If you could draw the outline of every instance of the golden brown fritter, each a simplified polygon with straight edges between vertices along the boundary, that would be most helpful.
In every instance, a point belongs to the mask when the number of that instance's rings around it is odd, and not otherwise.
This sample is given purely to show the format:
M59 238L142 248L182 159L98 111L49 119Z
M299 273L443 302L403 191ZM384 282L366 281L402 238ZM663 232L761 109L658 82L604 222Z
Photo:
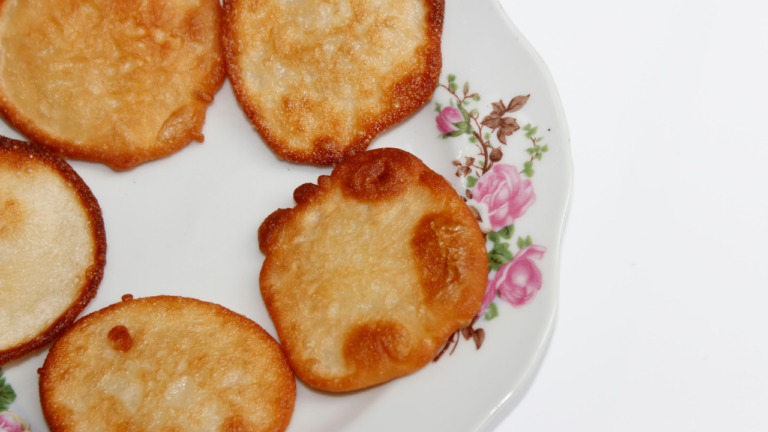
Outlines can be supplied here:
M51 342L70 326L94 296L102 279L106 253L106 240L100 206L88 187L69 165L43 148L28 143L0 137L0 300L0 365L20 357Z
M116 169L129 169L143 162L172 154L194 140L201 141L206 109L226 77L220 40L222 11L218 0L155 0L133 1L107 0L2 0L0 4L0 113L14 126L31 139L66 157L102 162Z
M264 221L259 230L259 244L266 257L260 276L261 293L293 369L308 384L328 391L349 391L375 385L415 371L430 361L452 333L468 325L479 310L486 286L488 264L484 238L470 210L445 179L428 168L415 156L397 149L381 149L358 153L339 164L330 176L321 176L316 184L301 185L294 193L296 208L277 210Z
M334 164L355 153L365 150L376 135L408 116L429 100L438 82L442 62L440 47L445 0L224 0L224 43L228 72L238 100L262 137L278 156L291 161L323 165Z
M138 299L124 298L123 302L109 306L79 320L52 347L44 364L40 378L40 393L43 412L52 432L71 431L207 431L278 432L286 430L292 414L295 397L295 378L278 343L256 323L221 306L189 298L161 296Z

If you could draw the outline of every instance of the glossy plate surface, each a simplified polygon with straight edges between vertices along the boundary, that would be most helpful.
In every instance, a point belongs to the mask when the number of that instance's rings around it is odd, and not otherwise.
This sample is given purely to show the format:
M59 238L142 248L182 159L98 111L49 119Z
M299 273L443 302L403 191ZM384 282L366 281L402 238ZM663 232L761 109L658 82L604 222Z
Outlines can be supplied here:
M413 153L448 179L476 210L486 232L493 265L487 309L468 332L437 361L410 376L367 390L344 395L332 395L314 391L299 382L295 411L289 431L484 431L497 423L538 362L550 334L557 306L559 246L572 177L568 130L555 86L544 63L508 19L496 0L447 0L443 41L443 72L433 100L410 118L375 139L372 148L397 147ZM107 233L108 251L106 273L96 298L86 309L86 314L119 301L123 293L141 297L162 294L188 296L223 305L250 318L276 335L258 291L258 275L264 258L257 246L257 229L264 218L277 208L292 207L292 190L332 170L278 161L247 121L227 81L209 109L204 130L205 144L194 144L167 158L120 173L98 164L69 161L88 184L102 206ZM18 395L10 409L29 421L35 432L47 430L39 405L36 369L42 366L47 349L4 366L5 377ZM15 138L23 137L3 123L0 133Z

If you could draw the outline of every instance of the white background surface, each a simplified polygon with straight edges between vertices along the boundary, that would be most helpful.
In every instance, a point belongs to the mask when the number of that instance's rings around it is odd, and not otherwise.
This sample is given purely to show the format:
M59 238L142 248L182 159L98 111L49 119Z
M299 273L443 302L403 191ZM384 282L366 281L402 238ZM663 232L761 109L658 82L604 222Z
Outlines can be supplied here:
M559 310L550 346L524 398L495 431L768 431L768 248L768 133L768 1L634 1L500 0L512 20L548 64L559 90L569 122L575 171L573 193L563 243Z

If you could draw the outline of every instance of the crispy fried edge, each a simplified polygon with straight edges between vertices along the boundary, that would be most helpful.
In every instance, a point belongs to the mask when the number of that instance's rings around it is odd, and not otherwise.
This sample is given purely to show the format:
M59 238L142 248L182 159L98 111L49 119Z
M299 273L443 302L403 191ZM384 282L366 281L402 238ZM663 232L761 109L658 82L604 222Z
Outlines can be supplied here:
M76 145L72 142L57 138L37 126L34 121L22 114L9 100L2 87L0 87L0 115L17 130L32 141L65 158L77 159L103 163L117 171L127 170L146 162L168 156L179 151L191 143L194 138L200 131L193 129L188 129L184 137L171 145L157 146L152 150L145 150L122 153L106 152L99 149L85 149ZM206 85L197 93L214 95L222 86L226 77L226 69L224 63L220 61L203 81ZM218 0L208 0L215 7L216 15L216 24L214 29L219 30L218 41L221 46L222 9ZM0 14L2 14L6 0L0 0ZM199 102L209 106L213 99L208 101L198 98Z
M43 414L52 432L71 430L58 412L52 398L54 390L54 383L50 383L52 368L56 368L59 352L66 350L68 341L67 337L81 326L85 326L116 310L126 307L130 304L150 302L155 303L167 302L185 304L196 303L210 308L214 312L229 318L238 323L239 327L249 327L272 342L284 359L287 357L282 346L256 322L221 305L187 297L161 295L157 296L126 300L111 305L87 315L78 320L51 348L39 373L39 393ZM296 390L296 384L293 373L287 362L280 364L285 367L279 373L283 379L281 384L291 393L290 407L288 408L282 405L276 408L280 415L280 422L276 432L283 431L287 428L291 420L295 404Z
M79 296L71 306L55 321L48 328L26 343L5 350L0 352L0 365L19 358L50 343L71 326L77 317L94 297L101 282L106 261L106 235L101 210L97 200L80 176L62 159L52 154L44 148L31 143L15 140L0 136L0 153L14 153L24 156L30 155L37 161L43 163L56 171L75 191L80 201L81 207L86 211L91 228L94 245L93 263L86 271L86 277Z
M478 267L482 272L482 287L473 298L469 299L456 314L456 325L446 328L444 335L436 335L432 339L436 344L426 344L407 361L393 366L388 374L365 370L339 378L329 379L315 376L304 364L293 360L293 345L283 337L290 332L280 319L273 314L273 293L265 290L267 285L266 274L273 272L274 261L269 259L270 253L278 247L282 240L282 231L287 224L306 207L319 198L328 189L332 187L331 178L343 189L345 180L341 174L352 175L358 170L348 168L358 163L357 159L374 160L389 158L403 160L408 158L412 168L420 170L416 182L421 182L434 191L448 198L448 207L462 214L460 218L476 222L474 216L446 179L433 171L417 157L405 151L393 148L382 148L364 152L343 161L334 169L330 176L319 176L317 185L309 183L301 185L293 192L297 205L291 209L279 209L268 216L259 228L259 248L266 256L261 270L259 280L262 298L274 324L289 362L297 376L312 387L331 392L344 392L357 390L381 384L417 371L430 362L451 335L456 331L470 324L481 305L487 282L487 254L484 236L477 225L477 244L471 246L479 251L479 256L483 261ZM351 200L385 202L397 198L398 195L382 195L374 199L349 196Z
M289 142L282 141L272 133L264 120L259 107L251 101L244 87L242 75L237 64L239 49L234 27L239 12L238 7L244 0L223 0L224 14L222 39L224 47L226 68L237 99L245 113L266 143L279 158L294 162L325 166L336 164L350 156L366 150L376 136L412 114L429 101L437 85L442 66L441 39L443 24L445 0L423 0L427 7L428 28L425 61L425 72L394 83L390 91L394 95L388 104L388 109L381 113L372 124L365 129L364 133L341 149L334 145L330 145L322 138L313 143L313 149L309 151L298 151L292 148ZM398 102L400 108L394 108Z

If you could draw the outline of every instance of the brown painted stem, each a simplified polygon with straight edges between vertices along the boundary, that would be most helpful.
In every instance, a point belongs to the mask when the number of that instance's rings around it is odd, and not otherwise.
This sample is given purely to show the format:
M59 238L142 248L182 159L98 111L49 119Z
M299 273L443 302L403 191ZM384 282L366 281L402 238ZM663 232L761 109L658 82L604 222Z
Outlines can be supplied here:
M482 137L482 132L483 126L479 124L476 117L471 117L474 121L477 127L477 131L472 134L478 139L484 160L482 172L479 176L486 174L493 164L493 162L489 160L489 154L488 149L489 145ZM444 88L455 97L458 102L459 107L466 99L466 94L464 98L459 97L455 92L450 89L450 87L443 84L439 85ZM492 133L495 129L491 131Z

